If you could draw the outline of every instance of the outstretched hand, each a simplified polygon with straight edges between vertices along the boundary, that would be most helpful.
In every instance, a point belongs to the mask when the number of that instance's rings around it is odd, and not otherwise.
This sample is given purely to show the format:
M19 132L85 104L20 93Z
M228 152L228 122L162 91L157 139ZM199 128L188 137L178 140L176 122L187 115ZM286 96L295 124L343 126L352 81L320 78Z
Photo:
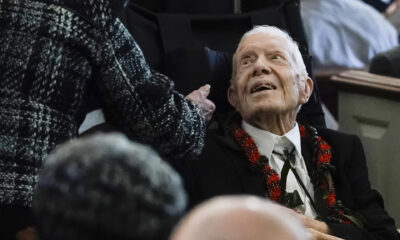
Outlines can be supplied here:
M207 99L208 96L210 92L210 88L211 88L209 84L207 84L192 92L186 96L186 99L190 100L193 104L197 105L200 108L204 118L207 124L211 119L213 114L215 110L215 105L211 100Z

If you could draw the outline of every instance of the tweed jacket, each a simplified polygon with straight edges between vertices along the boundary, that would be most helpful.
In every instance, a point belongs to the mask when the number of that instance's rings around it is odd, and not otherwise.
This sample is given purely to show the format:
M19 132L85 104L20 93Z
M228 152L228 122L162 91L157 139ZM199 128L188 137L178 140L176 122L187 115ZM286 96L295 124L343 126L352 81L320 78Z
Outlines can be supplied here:
M30 206L34 189L38 179L38 172L48 153L59 144L78 135L78 128L86 112L87 99L92 95L100 99L107 121L118 126L131 138L152 145L164 156L178 157L186 155L200 153L203 143L204 123L199 109L174 90L174 84L166 77L149 69L139 47L120 21L112 15L110 1L104 0L0 0L0 205Z

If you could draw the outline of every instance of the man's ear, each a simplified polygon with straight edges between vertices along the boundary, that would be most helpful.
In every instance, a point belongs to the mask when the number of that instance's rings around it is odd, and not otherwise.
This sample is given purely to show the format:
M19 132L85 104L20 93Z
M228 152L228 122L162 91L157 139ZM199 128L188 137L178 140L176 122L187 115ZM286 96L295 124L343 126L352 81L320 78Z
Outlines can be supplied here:
M311 78L309 77L307 77L304 84L305 84L304 87L303 92L301 96L301 104L303 104L307 103L312 93L313 89L313 82Z
M233 86L232 85L228 88L227 93L227 95L229 103L236 109L237 99L237 95Z

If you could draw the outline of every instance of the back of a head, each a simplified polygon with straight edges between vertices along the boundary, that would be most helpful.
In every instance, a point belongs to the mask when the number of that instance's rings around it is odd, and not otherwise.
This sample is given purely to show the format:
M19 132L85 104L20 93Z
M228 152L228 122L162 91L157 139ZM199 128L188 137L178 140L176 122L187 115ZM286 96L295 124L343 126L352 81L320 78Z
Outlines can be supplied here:
M99 134L92 137L88 137L73 141L62 146L51 154L41 173L34 201L34 209L38 222L39 235L44 239L60 240L69 239L79 240L104 239L119 239L153 240L166 239L174 223L182 213L186 205L186 200L180 179L176 172L160 159L158 155L147 146L131 142L120 134Z
M169 240L233 240L245 240L249 239L256 240L308 240L309 238L305 230L297 220L297 219L290 214L290 210L264 199L250 196L226 196L212 199L202 204L190 212L177 227Z

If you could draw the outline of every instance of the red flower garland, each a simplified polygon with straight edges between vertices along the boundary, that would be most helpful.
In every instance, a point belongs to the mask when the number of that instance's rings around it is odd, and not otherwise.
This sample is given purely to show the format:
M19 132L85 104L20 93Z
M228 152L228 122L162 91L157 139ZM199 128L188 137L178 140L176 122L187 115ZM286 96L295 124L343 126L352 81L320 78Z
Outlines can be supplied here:
M280 180L279 176L274 169L273 169L267 164L261 164L261 156L254 141L242 128L238 128L235 132L235 138L244 151L249 161L251 169L256 171L261 168L261 170L265 178L266 185L268 186L266 190L266 195L271 199L279 202L281 199L281 190L279 184L279 180Z
M303 137L305 137L306 133L306 127L303 125L302 124L299 128L300 132L300 136Z
M316 171L321 173L318 177L318 186L321 190L323 194L326 206L329 212L334 215L333 218L342 223L347 224L351 224L351 222L344 216L336 199L333 183L326 178L326 173L328 173L330 179L330 174L329 169L333 167L330 164L332 156L331 151L331 146L319 136L314 128L310 127L310 131L315 134L307 134L308 132L306 126L302 125L299 128L301 137L304 138L308 135L312 138L316 156ZM249 161L250 168L254 171L257 171L263 173L266 186L266 196L273 200L281 203L284 200L282 196L282 191L279 183L280 179L278 173L268 165L268 159L260 154L254 141L243 129L239 127L235 130L234 135L237 142L244 151Z
M333 192L329 194L326 200L326 203L329 208L332 208L336 203L336 197L334 192Z

